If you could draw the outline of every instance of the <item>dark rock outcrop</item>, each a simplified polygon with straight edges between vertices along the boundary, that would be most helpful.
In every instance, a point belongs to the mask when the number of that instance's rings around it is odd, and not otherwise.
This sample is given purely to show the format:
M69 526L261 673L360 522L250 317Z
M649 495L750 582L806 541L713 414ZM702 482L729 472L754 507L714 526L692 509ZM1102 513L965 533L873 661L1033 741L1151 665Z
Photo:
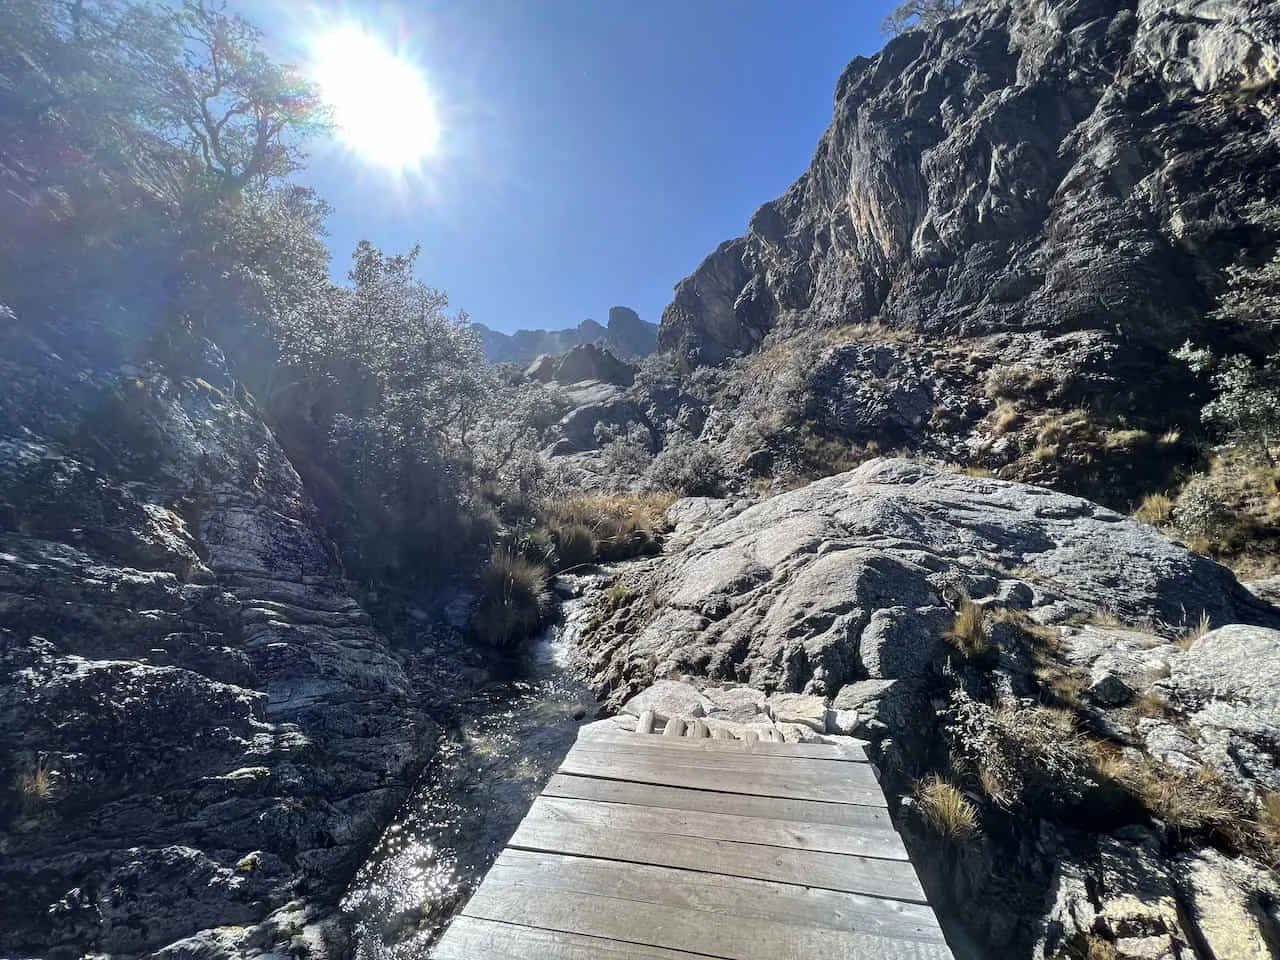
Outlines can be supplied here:
M660 344L707 363L754 349L771 332L871 320L937 334L970 335L1008 330L1102 330L1126 351L1167 349L1200 332L1202 312L1220 289L1222 267L1255 241L1248 207L1274 198L1280 185L1276 78L1280 63L1280 12L1266 0L1138 2L1130 0L1050 0L1036 3L989 3L930 32L913 32L890 41L879 55L851 62L837 85L834 118L807 172L781 197L756 211L747 236L722 244L677 290L661 321Z
M137 337L120 324L76 323L0 327L0 366L7 386L0 401L0 496L11 516L0 536L0 850L0 955L170 954L217 956L243 949L249 956L315 933L316 906L331 905L431 753L435 728L416 703L405 671L352 595L296 472L247 396L209 345L181 379L129 358Z
M538 358L526 371L526 375L542 382L554 382L565 385L577 384L586 381L595 381L623 387L630 387L635 379L635 367L619 359L612 352L593 343L585 343L572 348L562 356L556 357L545 355Z
M1273 204L1280 187L1280 10L1264 0L1039 0L971 4L935 29L898 36L874 57L853 60L839 80L833 118L808 169L785 194L756 211L746 235L722 244L682 283L663 315L658 341L689 370L710 364L726 368L708 400L738 422L726 461L767 449L780 466L806 457L794 448L797 423L844 444L872 442L995 469L1011 479L1050 484L1119 506L1169 485L1173 471L1194 458L1190 446L1156 441L1199 429L1203 387L1168 354L1187 339L1245 352L1260 349L1211 316L1232 264L1269 258L1280 240Z

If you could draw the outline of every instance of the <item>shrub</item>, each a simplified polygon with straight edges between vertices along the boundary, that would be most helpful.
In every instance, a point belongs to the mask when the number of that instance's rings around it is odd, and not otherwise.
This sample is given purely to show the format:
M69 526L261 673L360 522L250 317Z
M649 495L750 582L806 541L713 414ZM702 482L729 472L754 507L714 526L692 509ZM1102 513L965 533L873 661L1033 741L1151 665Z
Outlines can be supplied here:
M726 476L725 466L720 457L707 446L695 442L669 446L657 455L645 474L645 485L652 490L668 491L687 496L718 496L723 493Z
M959 788L935 774L915 784L915 798L926 821L943 839L953 842L962 842L979 836L978 812L973 803L967 799Z
M992 649L985 627L983 607L966 598L961 603L960 609L956 612L952 627L946 632L945 637L966 659L971 660L982 657Z
M1179 494L1172 512L1173 519L1179 529L1190 535L1217 539L1231 522L1230 511L1207 477L1198 474L1190 479Z
M953 717L947 732L956 766L974 773L985 794L997 805L1008 808L1038 804L1075 805L1097 785L1092 777L1092 762L1068 710L1008 703L995 708L975 700L958 691L953 694Z
M1016 405L1005 401L995 408L990 415L989 419L991 432L997 436L1004 435L1021 422L1023 415Z
M481 577L478 602L473 618L473 627L477 635L487 643L500 648L510 647L529 637L541 624L549 608L548 569L504 548L498 548L493 554Z

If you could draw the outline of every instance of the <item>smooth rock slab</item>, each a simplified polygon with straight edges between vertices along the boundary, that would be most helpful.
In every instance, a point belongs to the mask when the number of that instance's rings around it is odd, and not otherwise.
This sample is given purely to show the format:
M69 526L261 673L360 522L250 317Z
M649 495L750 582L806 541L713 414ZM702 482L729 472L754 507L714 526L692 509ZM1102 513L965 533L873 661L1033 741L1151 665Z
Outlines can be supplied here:
M682 681L660 680L627 701L622 708L623 712L637 717L646 710L652 710L658 719L664 721L674 718L692 719L705 716L714 704L693 685Z

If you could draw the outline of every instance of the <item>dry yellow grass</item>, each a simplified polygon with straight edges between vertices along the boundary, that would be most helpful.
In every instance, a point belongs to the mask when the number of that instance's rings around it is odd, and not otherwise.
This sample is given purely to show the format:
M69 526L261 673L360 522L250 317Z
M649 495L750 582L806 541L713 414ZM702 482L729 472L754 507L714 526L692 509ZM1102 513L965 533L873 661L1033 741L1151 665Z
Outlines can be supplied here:
M1022 421L1023 415L1016 405L1007 401L998 405L989 416L990 429L993 434L1000 436L1005 434Z
M1258 825L1259 834L1270 854L1268 865L1274 869L1280 865L1280 791L1266 791L1261 798Z
M944 636L966 659L973 659L983 656L991 650L991 644L986 631L984 619L984 611L981 606L966 598L961 602L960 609L956 612L952 627Z
M1114 943L1096 934L1089 934L1085 946L1082 960L1119 960L1120 955Z
M1149 690L1134 698L1129 707L1136 716L1144 718L1159 718L1167 716L1170 712L1170 704L1162 695L1154 691Z
M1174 427L1167 430L1159 437L1158 441L1160 445L1167 446L1171 446L1177 444L1181 439L1182 433L1179 428Z
M1154 493L1145 497L1140 505L1133 514L1134 519L1156 526L1164 526L1171 522L1175 500L1165 493Z
M42 762L35 762L19 773L17 780L17 786L19 794L25 806L29 808L35 808L47 802L52 797L52 783L48 769Z
M967 799L959 788L935 774L916 783L914 792L917 803L928 824L943 838L952 842L963 842L976 838L980 832L978 812L973 803Z
M674 494L659 492L634 494L581 496L546 503L543 508L548 518L548 525L564 559L566 543L574 544L570 552L575 564L595 559L608 560L623 559L656 549L658 537L669 528L664 513L677 498ZM586 555L584 543L589 537L592 542L590 555Z
M1198 622L1184 633L1178 644L1184 650L1190 649L1193 644L1208 633L1212 628L1210 617L1207 611L1203 611Z

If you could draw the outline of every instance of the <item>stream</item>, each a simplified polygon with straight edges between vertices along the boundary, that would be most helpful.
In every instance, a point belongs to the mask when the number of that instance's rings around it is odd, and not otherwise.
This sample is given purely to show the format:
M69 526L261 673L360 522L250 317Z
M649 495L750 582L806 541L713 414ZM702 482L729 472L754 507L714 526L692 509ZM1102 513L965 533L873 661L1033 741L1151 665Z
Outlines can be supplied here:
M568 665L572 636L586 616L585 600L573 599L562 604L562 622L550 626L536 638L521 676L488 686L459 705L459 722L442 743L414 792L355 877L340 907L352 921L357 960L423 959L457 909L463 905L572 744L579 726L593 716L597 704L587 688L571 676Z

